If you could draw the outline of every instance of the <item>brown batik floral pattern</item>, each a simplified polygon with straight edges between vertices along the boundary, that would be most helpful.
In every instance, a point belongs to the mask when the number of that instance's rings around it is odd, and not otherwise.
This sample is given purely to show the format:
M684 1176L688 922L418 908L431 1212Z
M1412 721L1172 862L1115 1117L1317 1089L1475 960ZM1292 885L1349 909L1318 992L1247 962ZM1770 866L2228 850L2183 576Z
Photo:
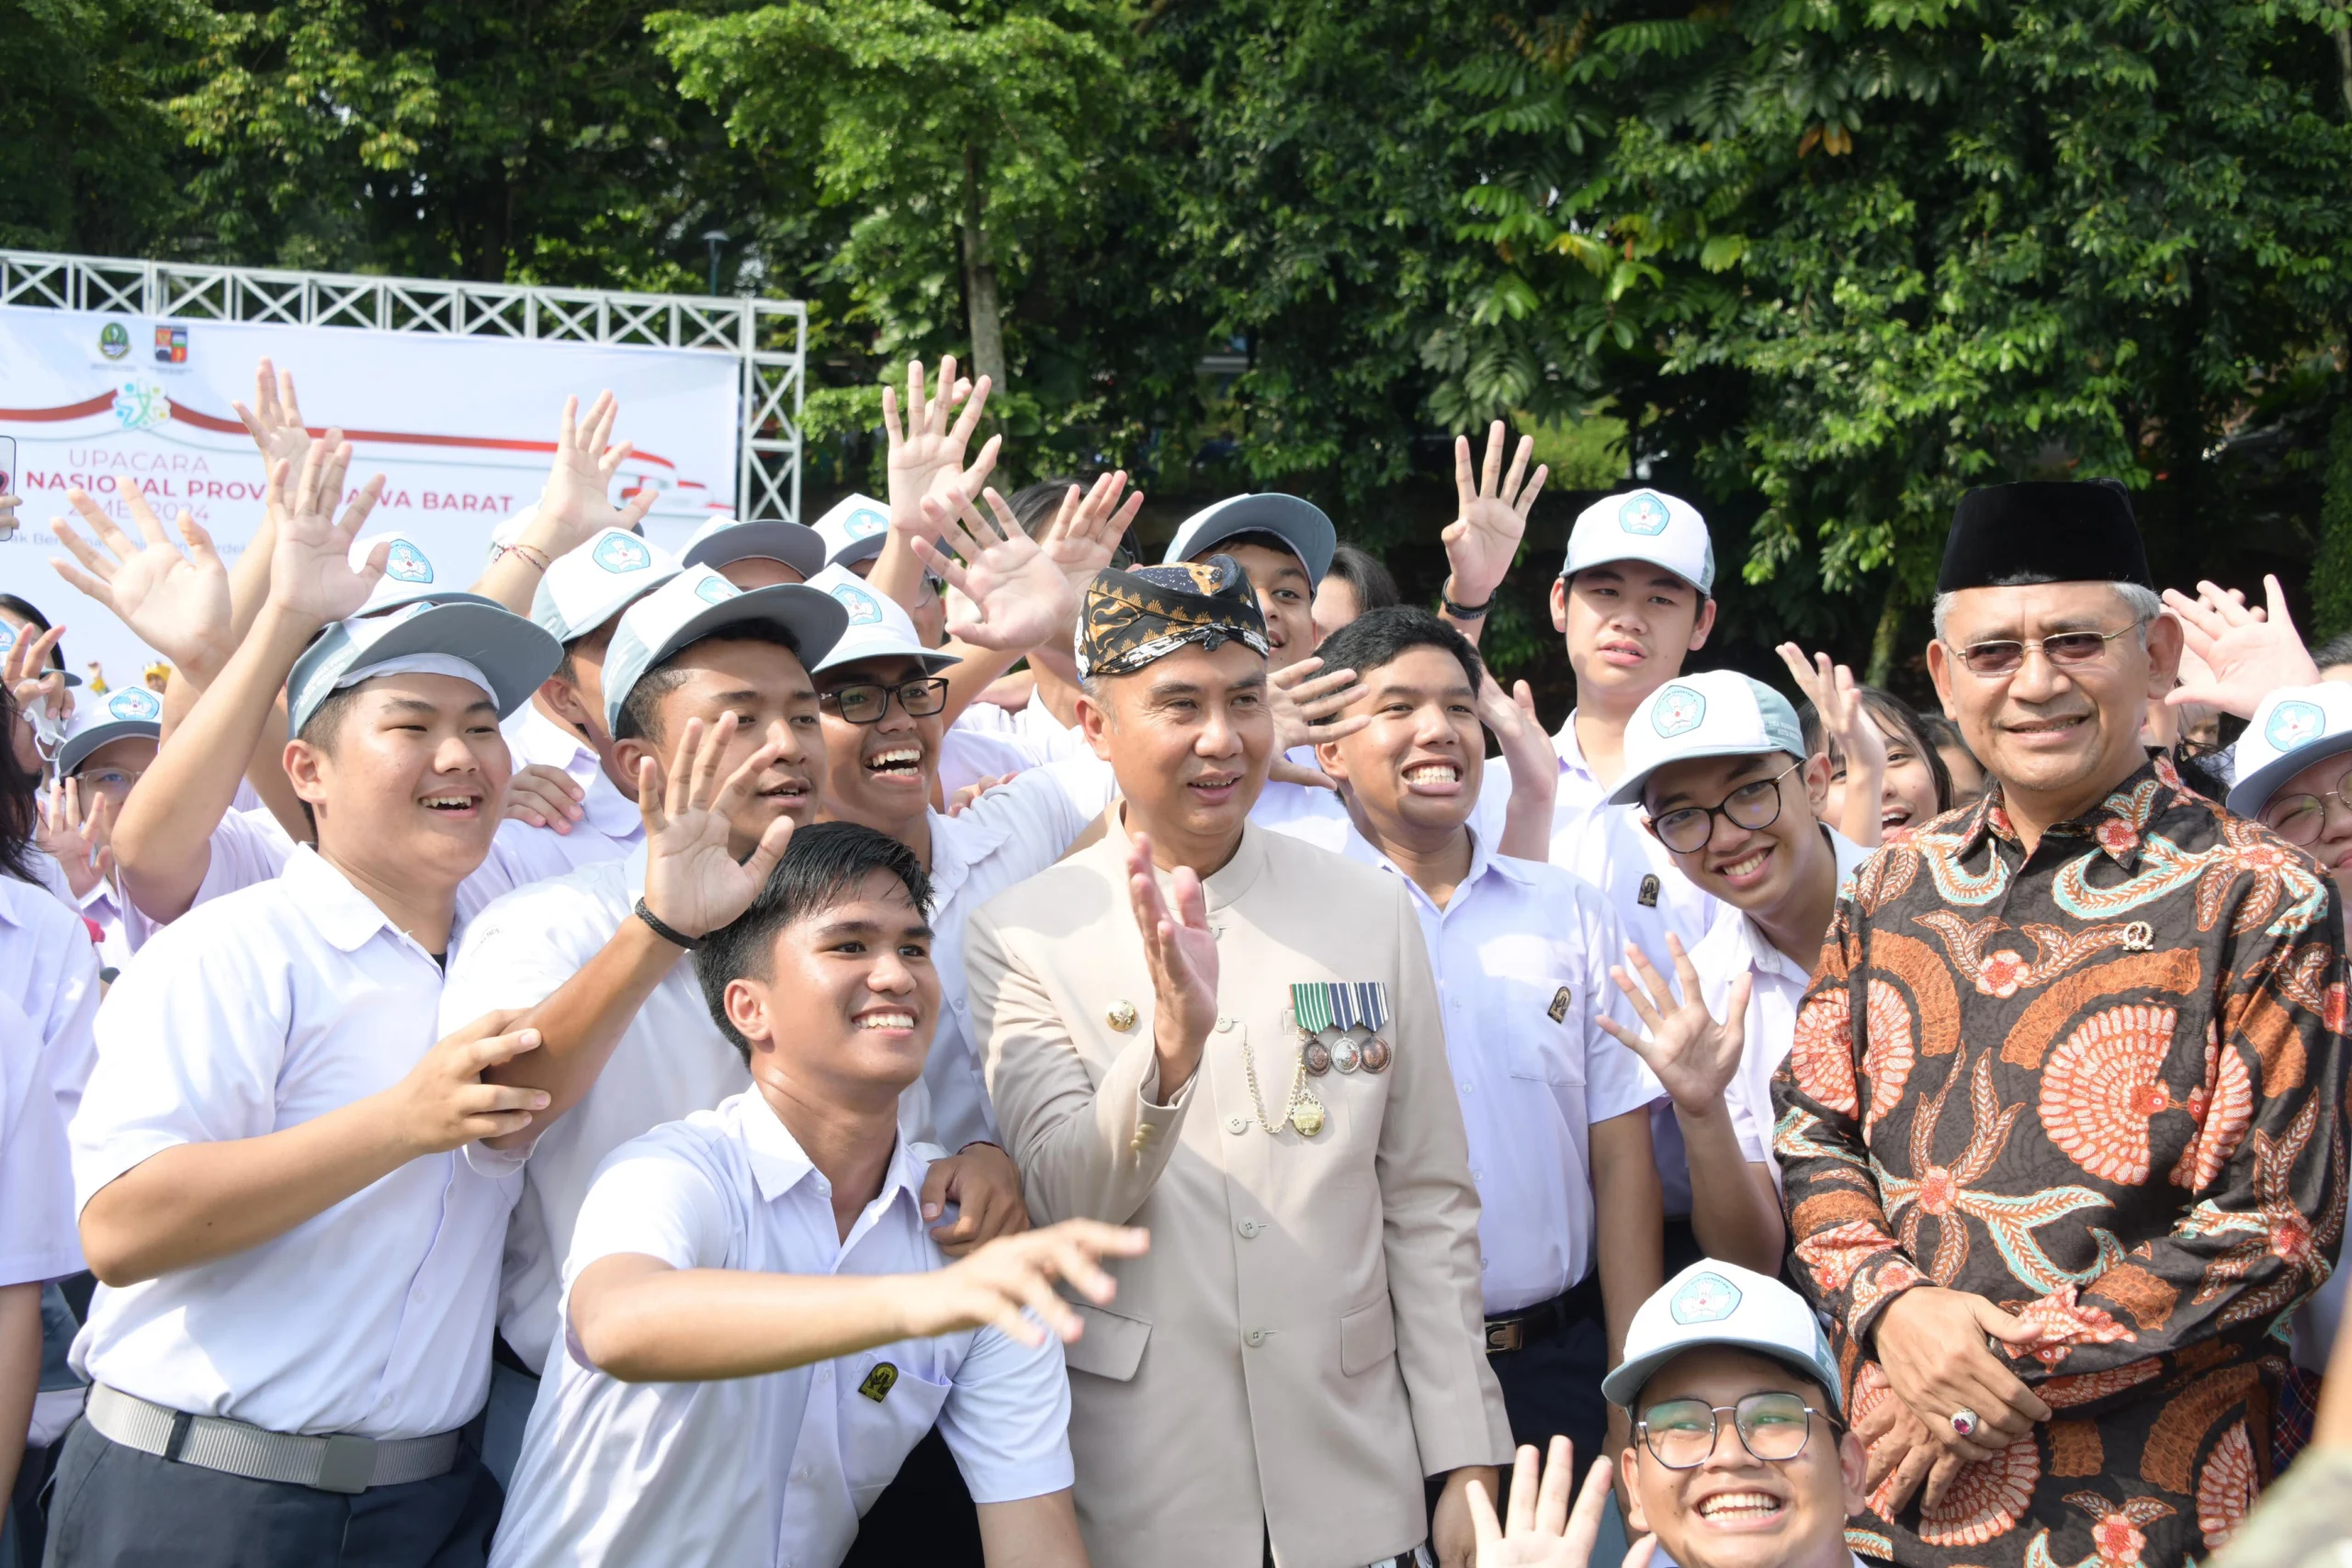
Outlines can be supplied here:
M2044 1330L2008 1363L2059 1412L2058 1419L1962 1474L1934 1509L1878 1495L1856 1527L1903 1562L1946 1568L2164 1568L2209 1555L2234 1529L2268 1472L2268 1415L2283 1369L2287 1315L2324 1280L2344 1225L2344 914L2333 883L2305 853L2185 789L2159 758L2079 819L2052 828L2028 856L1995 792L1874 855L1845 889L1774 1094L1797 1282L1829 1317L1856 1410L1894 1395L1865 1348L1880 1311L1905 1290L1933 1284L1980 1294Z

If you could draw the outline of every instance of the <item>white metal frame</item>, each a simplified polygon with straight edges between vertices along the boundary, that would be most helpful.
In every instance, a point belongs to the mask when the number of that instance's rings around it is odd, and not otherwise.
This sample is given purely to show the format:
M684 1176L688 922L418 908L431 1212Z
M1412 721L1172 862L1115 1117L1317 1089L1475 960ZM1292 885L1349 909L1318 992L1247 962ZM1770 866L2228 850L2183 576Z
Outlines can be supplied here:
M737 515L747 520L799 519L808 309L803 301L618 292L279 270L0 250L0 305L128 314L152 319L237 321L607 344L637 344L734 355L741 362Z

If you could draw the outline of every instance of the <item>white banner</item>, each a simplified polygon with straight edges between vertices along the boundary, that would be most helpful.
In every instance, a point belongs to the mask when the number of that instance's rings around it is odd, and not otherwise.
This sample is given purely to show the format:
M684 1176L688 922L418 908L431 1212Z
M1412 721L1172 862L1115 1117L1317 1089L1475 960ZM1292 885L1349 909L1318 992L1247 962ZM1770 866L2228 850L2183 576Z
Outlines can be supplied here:
M648 485L662 492L646 532L673 548L705 518L734 511L741 362L727 353L267 324L176 321L0 306L0 435L15 438L20 531L0 548L0 590L22 596L68 629L62 646L74 672L129 686L153 658L107 610L68 587L46 562L62 555L50 519L72 514L65 492L81 487L129 529L121 491L136 484L167 526L183 506L209 532L225 560L239 555L260 518L265 470L232 400L253 401L254 365L265 355L295 376L304 415L315 430L340 424L355 448L349 487L382 472L386 492L367 530L408 533L433 557L438 575L464 587L484 565L491 530L535 500L546 479L563 398L614 390L620 406L614 436L636 446L616 480L615 497Z

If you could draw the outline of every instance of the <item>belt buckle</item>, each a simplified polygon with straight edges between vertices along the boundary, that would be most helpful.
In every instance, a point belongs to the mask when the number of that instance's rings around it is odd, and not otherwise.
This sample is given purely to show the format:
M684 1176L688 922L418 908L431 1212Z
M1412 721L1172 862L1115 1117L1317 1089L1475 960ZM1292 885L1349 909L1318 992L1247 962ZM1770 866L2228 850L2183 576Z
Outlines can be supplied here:
M1517 1351L1524 1348L1524 1318L1514 1317L1487 1322L1484 1332L1485 1349L1488 1354Z
M317 1477L311 1484L317 1490L351 1495L362 1494L369 1489L375 1466L377 1440L347 1434L327 1436Z

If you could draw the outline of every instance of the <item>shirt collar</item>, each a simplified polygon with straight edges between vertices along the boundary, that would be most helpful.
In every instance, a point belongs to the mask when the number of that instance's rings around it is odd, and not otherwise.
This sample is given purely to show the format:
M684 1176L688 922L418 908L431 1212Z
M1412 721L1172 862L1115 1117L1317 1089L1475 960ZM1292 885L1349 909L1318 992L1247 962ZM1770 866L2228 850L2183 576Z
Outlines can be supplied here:
M1577 711L1573 709L1553 738L1555 749L1558 755L1562 773L1579 774L1588 779L1595 777L1582 753L1576 728Z
M773 1203L818 1172L812 1162L756 1086L741 1092L741 1122L749 1162L763 1200ZM901 1135L898 1140L875 1207L886 1207L898 1193L904 1192L912 1202L918 1202L928 1163L916 1157Z
M2143 838L2149 824L2173 806L2185 788L2169 759L2160 753L2151 757L2084 815L2051 826L2043 834L2044 842L2052 838L2086 840L2128 875L2138 874ZM1994 781L1959 827L1959 849L1962 856L1973 852L1993 836L2023 848L2006 810L1998 781Z
M398 939L415 946L413 940L396 927L387 914L309 844L296 843L278 878L314 926L337 949L347 953L356 951L380 931L390 931Z
M1489 874L1524 886L1532 883L1532 868L1526 863L1495 852L1472 826L1470 829L1473 854L1471 862L1447 907L1449 910L1461 905L1462 896ZM1360 829L1351 826L1340 847L1343 854L1351 859L1397 875L1417 897L1428 897L1386 852L1369 840Z

